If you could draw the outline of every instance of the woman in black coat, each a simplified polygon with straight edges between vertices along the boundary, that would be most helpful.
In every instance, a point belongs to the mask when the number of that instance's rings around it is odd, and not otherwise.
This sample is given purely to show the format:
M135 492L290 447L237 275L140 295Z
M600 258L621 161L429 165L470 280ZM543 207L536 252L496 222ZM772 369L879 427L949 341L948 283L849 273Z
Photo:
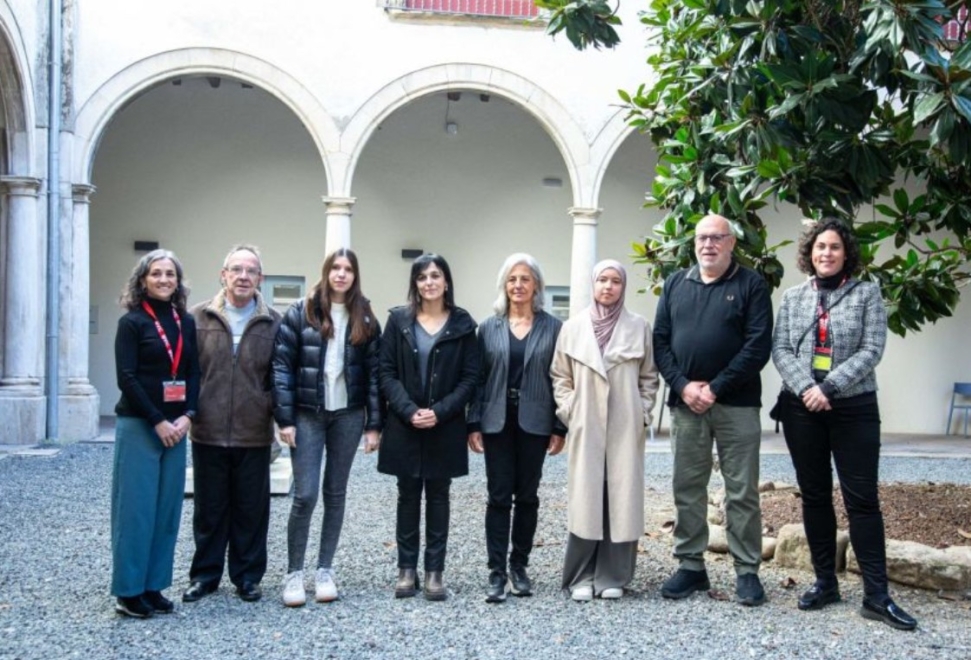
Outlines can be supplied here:
M466 407L473 396L478 375L478 358L474 320L466 311L454 305L454 289L448 264L441 256L429 254L418 258L412 266L407 306L392 309L382 338L380 364L381 391L387 402L388 412L379 453L378 470L398 477L397 536L399 576L395 588L396 598L415 596L418 588L417 568L422 491L426 502L425 597L430 600L445 600L446 594L443 579L449 520L449 491L452 478L468 474L468 454L466 446Z

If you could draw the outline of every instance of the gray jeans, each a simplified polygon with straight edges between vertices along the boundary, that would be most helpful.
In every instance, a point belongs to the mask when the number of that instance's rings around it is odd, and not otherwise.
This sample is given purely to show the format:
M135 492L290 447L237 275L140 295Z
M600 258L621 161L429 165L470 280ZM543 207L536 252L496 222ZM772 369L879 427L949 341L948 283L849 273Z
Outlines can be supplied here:
M347 485L350 470L362 437L364 425L364 408L319 412L298 409L296 423L296 446L290 450L294 484L293 500L288 523L288 572L303 570L312 515L317 502L319 486L325 500L317 566L321 568L331 568L343 524ZM324 466L323 483L321 487L321 472L322 462ZM326 462L322 459L326 448Z

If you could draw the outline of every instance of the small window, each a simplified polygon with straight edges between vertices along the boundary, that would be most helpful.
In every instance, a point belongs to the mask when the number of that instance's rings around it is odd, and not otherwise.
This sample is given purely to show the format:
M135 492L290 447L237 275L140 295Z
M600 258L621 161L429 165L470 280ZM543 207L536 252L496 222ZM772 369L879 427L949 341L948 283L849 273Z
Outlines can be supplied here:
M305 278L298 276L285 276L266 275L262 288L265 303L283 314L293 303L302 299L305 295Z
M568 286L547 286L545 289L545 297L544 304L547 312L565 322L569 317L570 311L570 291Z

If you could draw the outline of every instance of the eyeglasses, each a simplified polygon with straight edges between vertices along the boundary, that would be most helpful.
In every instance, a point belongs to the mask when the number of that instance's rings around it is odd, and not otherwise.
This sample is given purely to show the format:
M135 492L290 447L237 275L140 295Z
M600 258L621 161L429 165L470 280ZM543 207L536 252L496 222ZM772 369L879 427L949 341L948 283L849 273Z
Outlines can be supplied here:
M245 273L248 276L252 278L256 278L260 276L261 272L259 269L253 268L248 268L236 265L228 268L227 270L233 275L237 277Z
M731 234L721 233L723 234L696 234L694 238L695 242L700 245L710 242L717 245L721 243L731 236Z

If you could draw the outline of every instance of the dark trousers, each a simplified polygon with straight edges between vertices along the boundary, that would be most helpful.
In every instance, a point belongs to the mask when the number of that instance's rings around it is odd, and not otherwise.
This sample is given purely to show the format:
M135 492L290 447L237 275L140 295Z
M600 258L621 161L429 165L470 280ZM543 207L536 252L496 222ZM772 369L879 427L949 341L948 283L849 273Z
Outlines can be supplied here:
M194 498L193 530L195 550L190 570L190 580L218 584L221 578L228 549L228 568L231 582L237 586L247 582L258 584L264 575L267 564L267 537L270 513L270 483L269 472L271 447L231 448L206 445L193 442Z
M417 568L420 540L421 497L424 490L426 506L425 519L425 544L424 567L426 571L444 571L450 512L449 494L452 479L425 479L418 477L399 476L396 534L398 550L398 568Z
M850 539L862 572L865 593L870 596L886 594L888 590L886 564L884 525L878 497L878 475L880 444L880 420L878 406L874 395L863 395L865 403L851 400L836 400L832 411L809 412L798 397L788 396L783 397L782 421L785 439L792 459L802 497L804 524L817 579L836 583L836 518L832 496L833 485L831 459L835 465L845 506L848 514Z
M537 525L539 502L538 492L544 462L549 445L549 437L527 433L518 426L518 407L509 405L506 424L501 433L484 435L485 460L488 488L488 500L485 523L489 570L506 572L511 530L512 549L508 558L510 567L527 567Z

